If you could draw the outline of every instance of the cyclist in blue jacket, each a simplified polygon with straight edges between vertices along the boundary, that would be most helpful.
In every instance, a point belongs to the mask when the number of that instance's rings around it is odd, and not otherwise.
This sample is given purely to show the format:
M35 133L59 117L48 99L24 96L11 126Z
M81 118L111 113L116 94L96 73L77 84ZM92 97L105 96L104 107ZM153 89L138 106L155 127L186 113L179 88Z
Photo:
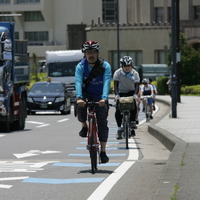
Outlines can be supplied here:
M75 76L75 81L77 104L77 115L78 119L82 124L82 128L79 134L82 137L87 137L88 126L87 125L87 108L85 107L86 99L94 101L99 102L99 106L97 106L96 111L97 123L98 129L99 139L101 146L100 158L102 163L105 163L109 161L109 159L106 154L106 145L108 137L108 128L107 124L108 108L108 97L110 89L110 84L112 76L110 64L106 61L99 58L99 48L100 50L99 44L95 41L88 41L83 44L82 49L83 54L84 52L84 59L80 61L76 67Z

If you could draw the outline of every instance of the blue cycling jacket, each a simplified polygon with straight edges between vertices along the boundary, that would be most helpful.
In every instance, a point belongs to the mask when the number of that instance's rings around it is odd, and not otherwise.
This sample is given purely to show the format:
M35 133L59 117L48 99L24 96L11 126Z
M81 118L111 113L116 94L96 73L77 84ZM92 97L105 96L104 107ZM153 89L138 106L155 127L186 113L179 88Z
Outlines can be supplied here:
M86 89L86 97L84 92L84 95L82 87L83 85L83 80L87 79L92 69L92 68L89 64L86 59L81 60L76 67L75 76L75 77L76 97L79 98L85 98L85 97L99 100L102 99L107 100L109 95L111 78L112 78L111 68L110 64L106 61L103 62L102 67L104 67L105 71L104 74L100 75L95 78L92 79L88 85Z

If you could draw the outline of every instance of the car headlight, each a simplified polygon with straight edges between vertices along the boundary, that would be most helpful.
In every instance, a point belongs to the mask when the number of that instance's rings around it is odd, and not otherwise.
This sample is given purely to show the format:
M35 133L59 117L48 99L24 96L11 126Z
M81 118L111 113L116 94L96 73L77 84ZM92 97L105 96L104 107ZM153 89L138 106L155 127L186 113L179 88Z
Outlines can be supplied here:
M33 99L30 97L28 97L27 100L28 102L33 103Z
M65 100L65 98L63 97L59 97L57 98L56 98L55 102L60 102Z

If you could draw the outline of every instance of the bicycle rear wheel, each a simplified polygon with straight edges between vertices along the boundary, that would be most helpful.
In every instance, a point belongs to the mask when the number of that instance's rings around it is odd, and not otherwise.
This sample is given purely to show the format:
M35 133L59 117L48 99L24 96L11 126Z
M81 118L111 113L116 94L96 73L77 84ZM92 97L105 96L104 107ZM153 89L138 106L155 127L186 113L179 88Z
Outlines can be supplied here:
M126 149L129 149L128 143L129 135L129 126L128 115L125 115L124 118L124 127L125 137L126 145Z

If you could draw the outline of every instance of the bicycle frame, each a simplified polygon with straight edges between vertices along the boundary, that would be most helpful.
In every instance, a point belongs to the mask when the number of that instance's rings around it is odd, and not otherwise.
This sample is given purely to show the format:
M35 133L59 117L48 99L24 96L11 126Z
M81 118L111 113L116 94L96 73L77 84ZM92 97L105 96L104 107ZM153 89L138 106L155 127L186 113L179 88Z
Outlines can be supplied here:
M98 130L96 122L95 107L95 105L98 103L92 102L87 102L88 110L88 122L89 126L88 131L88 140L86 148L89 150L90 154L91 161L91 165L92 173L96 173L95 172L97 169L97 153L99 156L99 145L98 134Z

